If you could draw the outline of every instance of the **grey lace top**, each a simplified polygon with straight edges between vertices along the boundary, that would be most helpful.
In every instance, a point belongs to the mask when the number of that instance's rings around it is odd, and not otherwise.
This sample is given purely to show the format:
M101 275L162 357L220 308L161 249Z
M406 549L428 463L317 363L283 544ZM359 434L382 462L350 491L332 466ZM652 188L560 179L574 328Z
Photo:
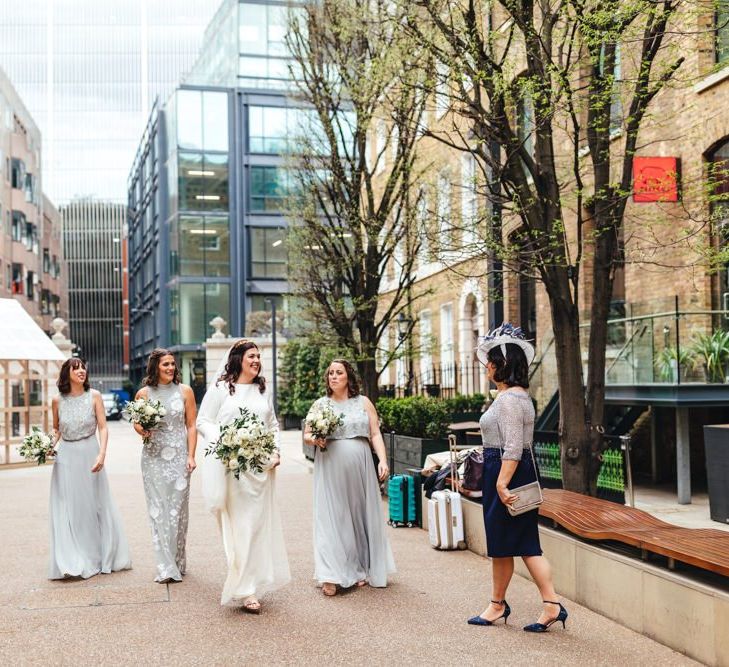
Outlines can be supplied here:
M161 423L152 432L150 442L146 449L151 454L160 454L166 447L183 448L186 455L186 439L185 408L184 401L179 384L170 383L166 385L160 383L157 387L147 386L148 397L152 400L159 400L166 409L166 414ZM166 455L171 458L171 452Z
M370 438L369 418L364 406L364 401L363 396L359 395L342 402L335 401L328 397L322 397L317 400L314 405L326 404L328 403L336 414L344 414L343 425L337 428L330 437L332 439Z
M88 390L79 396L63 395L59 396L58 410L59 414L59 429L63 440L67 442L79 441L95 435L97 427L97 422L92 399L92 390Z
M533 404L530 396L525 392L518 390L507 390L500 393L485 413L480 417L480 426L484 448L503 448L502 458L506 460L521 460L523 447L532 445L535 414Z

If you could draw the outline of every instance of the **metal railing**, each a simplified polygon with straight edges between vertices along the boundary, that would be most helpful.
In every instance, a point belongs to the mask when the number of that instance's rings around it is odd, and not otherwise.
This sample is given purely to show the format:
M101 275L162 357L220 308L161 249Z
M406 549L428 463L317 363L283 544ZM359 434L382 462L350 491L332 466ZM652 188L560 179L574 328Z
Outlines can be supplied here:
M459 395L472 395L478 393L485 393L488 389L488 383L485 379L484 367L476 361L470 363L432 364L425 368L418 368L418 373L413 373L410 383L407 376L398 378L397 384L380 384L380 396L387 397L401 397L409 395L422 395L434 397L449 398Z

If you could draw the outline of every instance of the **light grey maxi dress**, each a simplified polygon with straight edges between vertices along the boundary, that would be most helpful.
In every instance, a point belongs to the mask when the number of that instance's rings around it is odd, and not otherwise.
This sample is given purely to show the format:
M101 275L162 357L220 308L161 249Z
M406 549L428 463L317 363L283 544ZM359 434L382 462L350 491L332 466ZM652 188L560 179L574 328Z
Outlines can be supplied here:
M386 526L381 503L380 490L369 444L370 434L369 421L362 395L338 402L325 397L318 399L316 404L329 401L336 414L344 414L344 422L327 440L326 451L316 450L314 469L314 531L315 579L321 584L327 582L337 584L346 588L364 580L374 587L386 587L389 573L395 573L394 560L386 533Z
M157 567L156 582L163 582L168 580L181 581L186 569L186 538L188 525L189 475L186 468L187 456L187 434L185 422L185 405L179 384L171 383L147 387L148 399L160 401L166 410L166 415L158 427L152 430L149 443L142 448L141 467Z
M60 395L58 405L60 438L52 474L49 506L50 526L50 553L49 578L81 577L88 578L99 573L107 573L131 568L130 552L118 511L111 496L105 468L93 474L91 470L99 454L99 444L96 436L97 424L92 398L92 389L79 396Z

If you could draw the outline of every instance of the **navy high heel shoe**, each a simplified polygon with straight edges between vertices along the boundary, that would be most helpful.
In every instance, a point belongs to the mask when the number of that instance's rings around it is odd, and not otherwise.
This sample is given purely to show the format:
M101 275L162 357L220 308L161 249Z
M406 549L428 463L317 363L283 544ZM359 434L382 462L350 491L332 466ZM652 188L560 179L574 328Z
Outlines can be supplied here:
M538 633L547 632L550 626L556 622L562 622L563 626L563 629L566 629L566 620L568 616L568 612L561 603L543 600L543 603L548 604L558 605L560 609L558 616L545 624L539 623L534 623L526 626L522 629L527 632Z
M491 603L499 605L504 604L504 610L502 615L493 620L484 619L479 615L468 619L467 623L471 625L488 626L494 625L495 622L503 618L505 625L511 612L511 610L507 602L504 600L499 601L491 600Z

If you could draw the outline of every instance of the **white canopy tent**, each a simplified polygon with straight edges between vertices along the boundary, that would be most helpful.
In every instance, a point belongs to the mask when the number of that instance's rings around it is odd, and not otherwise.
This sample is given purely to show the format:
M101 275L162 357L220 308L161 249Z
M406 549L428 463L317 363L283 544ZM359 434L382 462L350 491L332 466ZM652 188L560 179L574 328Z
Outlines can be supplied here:
M51 425L50 414L51 400L56 391L55 381L65 356L15 299L0 299L0 432L5 450L4 464L11 463L11 447L18 445L34 425L48 431Z

